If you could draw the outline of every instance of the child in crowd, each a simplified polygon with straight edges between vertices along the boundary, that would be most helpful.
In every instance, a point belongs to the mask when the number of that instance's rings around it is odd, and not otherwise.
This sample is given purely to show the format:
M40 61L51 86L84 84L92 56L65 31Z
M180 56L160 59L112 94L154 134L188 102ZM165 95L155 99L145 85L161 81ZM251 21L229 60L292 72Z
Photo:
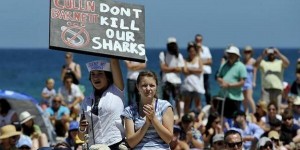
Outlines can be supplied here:
M41 94L42 100L42 101L41 105L43 110L44 110L48 107L51 106L51 102L53 98L56 94L56 90L54 88L55 82L53 78L48 78L46 81L46 87L44 87Z

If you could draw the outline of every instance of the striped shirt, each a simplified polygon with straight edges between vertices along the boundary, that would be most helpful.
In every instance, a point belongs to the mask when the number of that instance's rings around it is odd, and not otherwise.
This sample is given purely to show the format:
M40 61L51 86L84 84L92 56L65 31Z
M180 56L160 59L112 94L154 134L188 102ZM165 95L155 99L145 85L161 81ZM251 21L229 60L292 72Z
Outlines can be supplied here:
M157 150L162 149L167 150L165 149L170 149L169 145L162 140L155 129L151 124L148 130L143 138L133 150L143 150L147 149L148 150L153 149ZM127 107L126 107L123 112L121 116L125 118L133 120L134 124L135 131L139 130L144 124L146 120L146 119L140 116L138 112L138 106L136 105L131 105ZM169 102L165 100L157 99L155 106L155 114L159 121L162 123L163 114L164 114L168 107L172 107L170 103Z

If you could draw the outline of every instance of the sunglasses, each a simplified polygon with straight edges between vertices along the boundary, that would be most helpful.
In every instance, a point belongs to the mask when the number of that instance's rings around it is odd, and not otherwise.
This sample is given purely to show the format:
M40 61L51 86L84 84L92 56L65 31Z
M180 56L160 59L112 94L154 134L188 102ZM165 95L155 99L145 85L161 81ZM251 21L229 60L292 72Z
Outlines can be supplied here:
M279 143L279 139L271 138L272 141L277 143L278 141Z
M241 147L243 143L242 140L241 142L229 143L225 143L227 144L229 148L233 148L237 146L237 147Z
M59 100L53 100L53 103L61 103L61 101Z
M17 149L27 149L25 150L31 149L29 146L22 146Z
M293 117L286 117L288 118L283 118L284 121L293 119Z
M224 142L223 141L220 141L213 143L219 146L223 146L224 144Z

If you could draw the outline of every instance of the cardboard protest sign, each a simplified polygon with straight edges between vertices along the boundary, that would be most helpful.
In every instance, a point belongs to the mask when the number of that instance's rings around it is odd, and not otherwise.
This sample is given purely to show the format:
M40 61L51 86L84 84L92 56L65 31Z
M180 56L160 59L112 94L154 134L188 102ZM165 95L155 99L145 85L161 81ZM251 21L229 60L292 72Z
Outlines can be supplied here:
M51 0L50 11L50 30L49 47L53 49L98 55L109 57L117 57L122 59L126 59L138 61L145 61L145 14L144 7L140 5L130 4L112 1L110 0Z

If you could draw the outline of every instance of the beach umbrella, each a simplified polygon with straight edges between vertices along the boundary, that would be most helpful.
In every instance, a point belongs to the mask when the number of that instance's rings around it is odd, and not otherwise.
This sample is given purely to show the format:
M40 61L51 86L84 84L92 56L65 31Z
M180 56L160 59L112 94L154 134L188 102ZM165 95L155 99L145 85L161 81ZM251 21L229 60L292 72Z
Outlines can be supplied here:
M35 124L39 125L42 131L43 132L47 135L48 139L50 142L50 144L55 143L56 134L55 133L54 128L51 123L49 119L43 111L39 105L38 101L36 100L32 97L28 95L20 93L14 91L4 90L0 90L0 98L6 99L10 104L13 110L15 110L18 115L18 116L24 111L28 111L31 115L35 115L36 116L34 119Z

